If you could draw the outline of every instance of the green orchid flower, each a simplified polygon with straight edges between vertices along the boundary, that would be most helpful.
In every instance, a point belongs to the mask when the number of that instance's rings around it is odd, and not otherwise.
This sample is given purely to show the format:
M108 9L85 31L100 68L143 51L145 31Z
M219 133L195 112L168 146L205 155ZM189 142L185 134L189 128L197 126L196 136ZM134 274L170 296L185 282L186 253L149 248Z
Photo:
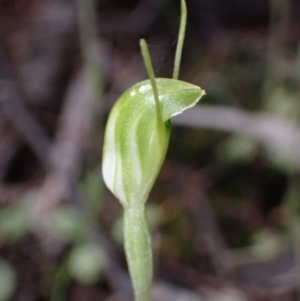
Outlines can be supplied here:
M145 41L141 40L141 49L149 79L140 82L131 87L120 96L110 113L105 130L102 169L104 181L110 190L120 202L124 209L124 230L125 250L130 273L132 280L136 301L149 301L152 281L152 257L151 240L144 212L145 203L152 188L165 158L169 142L171 127L171 118L196 104L206 92L199 87L177 79L179 70L186 20L186 3L182 0L181 4L182 14L173 75L173 79L163 78L155 78L147 45Z

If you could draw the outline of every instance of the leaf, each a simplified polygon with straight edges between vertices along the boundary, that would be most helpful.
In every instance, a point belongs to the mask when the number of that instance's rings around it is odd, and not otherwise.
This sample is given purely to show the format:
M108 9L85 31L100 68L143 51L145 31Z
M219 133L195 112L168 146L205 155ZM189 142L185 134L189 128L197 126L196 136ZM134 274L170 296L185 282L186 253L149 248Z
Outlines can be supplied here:
M92 284L96 282L99 278L106 267L107 258L102 249L97 245L93 243L84 243L77 246L73 249L69 259L68 266L69 271L73 278L82 283L87 284Z
M15 272L9 263L4 259L0 258L0 301L5 301L10 300L15 290L16 286L16 277Z

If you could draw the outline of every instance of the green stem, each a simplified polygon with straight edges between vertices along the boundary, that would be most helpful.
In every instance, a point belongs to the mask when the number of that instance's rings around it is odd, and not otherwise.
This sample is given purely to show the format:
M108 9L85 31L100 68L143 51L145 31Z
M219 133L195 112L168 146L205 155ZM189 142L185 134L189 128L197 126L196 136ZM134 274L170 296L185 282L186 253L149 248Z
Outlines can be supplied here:
M179 30L177 46L176 50L174 66L173 75L173 79L178 79L179 75L180 66L182 54L182 50L184 41L186 27L187 17L187 9L185 0L181 0L181 17Z
M153 271L153 263L152 256L151 239L145 216L144 205L133 206L133 207L124 209L124 230L125 248L126 256L130 274L133 284L134 293L135 297L135 301L148 301L150 300Z
M151 84L153 91L155 101L157 117L158 124L162 124L162 114L159 102L157 84L156 86L155 75L153 69L149 52L147 44L145 40L143 39L140 40L140 45L143 58L144 62Z

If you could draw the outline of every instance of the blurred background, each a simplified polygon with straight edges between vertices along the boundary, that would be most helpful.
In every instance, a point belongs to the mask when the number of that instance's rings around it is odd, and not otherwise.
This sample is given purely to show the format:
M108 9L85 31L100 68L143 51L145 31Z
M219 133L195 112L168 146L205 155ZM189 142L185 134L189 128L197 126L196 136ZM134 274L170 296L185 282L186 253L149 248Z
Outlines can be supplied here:
M139 38L146 38L157 77L171 77L180 15L180 1L168 0L0 0L0 301L50 301L133 300L122 244L122 207L102 183L101 160L103 132L108 113L117 98L130 86L147 77L139 49ZM148 201L147 214L152 233L155 262L153 300L192 301L300 300L300 282L299 268L300 260L300 102L300 2L296 0L187 0L188 22L180 78L206 89L207 94L197 106L174 118L170 145L166 160Z

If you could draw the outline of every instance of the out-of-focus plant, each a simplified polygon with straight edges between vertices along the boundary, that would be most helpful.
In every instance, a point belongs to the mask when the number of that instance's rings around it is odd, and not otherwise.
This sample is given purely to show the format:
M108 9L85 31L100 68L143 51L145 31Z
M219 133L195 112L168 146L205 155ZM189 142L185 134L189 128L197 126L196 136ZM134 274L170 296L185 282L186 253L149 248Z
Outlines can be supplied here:
M16 276L14 271L10 264L5 260L1 258L0 259L0 301L5 301L10 300L15 290L16 284Z
M26 199L20 199L15 203L0 209L0 234L1 238L5 240L5 242L9 243L13 243L18 241L24 238L30 233L31 229L30 217L29 204Z
M161 78L155 78L146 42L142 39L140 43L142 55L149 79L135 84L122 94L114 106L109 116L105 131L103 155L102 170L104 180L107 186L118 199L124 209L124 230L125 250L130 273L132 279L135 297L137 301L150 301L150 295L152 279L152 257L151 240L145 216L145 203L161 167L166 154L169 141L171 126L170 118L195 105L205 93L200 87L178 80L182 49L186 23L186 5L184 0L181 0L181 20L173 74L173 79Z

